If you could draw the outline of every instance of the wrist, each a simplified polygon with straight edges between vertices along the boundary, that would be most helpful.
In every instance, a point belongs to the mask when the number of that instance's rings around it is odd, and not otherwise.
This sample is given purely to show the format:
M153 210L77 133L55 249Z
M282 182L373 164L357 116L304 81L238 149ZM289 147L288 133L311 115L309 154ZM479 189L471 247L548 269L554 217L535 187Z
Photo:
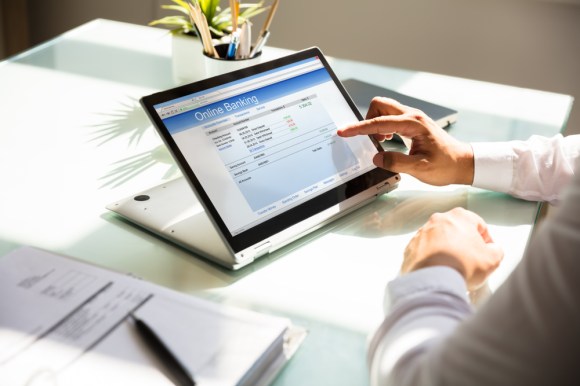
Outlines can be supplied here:
M444 253L435 253L427 257L415 262L412 266L407 267L407 273L414 272L425 268L436 267L446 267L454 269L456 271L466 280L466 270L459 260L448 254Z
M405 274L398 277L388 283L384 307L386 311L389 311L393 305L405 299L422 293L433 292L444 292L454 294L468 302L467 295L468 291L465 279L455 270L451 268L443 266L434 266Z
M461 143L461 148L457 158L457 183L465 185L472 185L474 180L474 153L472 148L470 144L466 143Z

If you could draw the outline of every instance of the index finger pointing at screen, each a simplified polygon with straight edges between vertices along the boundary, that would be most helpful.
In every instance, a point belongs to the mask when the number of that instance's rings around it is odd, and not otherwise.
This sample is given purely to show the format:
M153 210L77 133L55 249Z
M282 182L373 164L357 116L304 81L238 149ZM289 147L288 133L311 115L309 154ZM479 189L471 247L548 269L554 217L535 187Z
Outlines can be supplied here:
M386 116L381 116L351 124L342 128L337 131L337 134L342 137L351 137L359 135L384 135L399 134L406 137L411 137L420 133L421 126L415 119L411 119L404 115L390 115Z

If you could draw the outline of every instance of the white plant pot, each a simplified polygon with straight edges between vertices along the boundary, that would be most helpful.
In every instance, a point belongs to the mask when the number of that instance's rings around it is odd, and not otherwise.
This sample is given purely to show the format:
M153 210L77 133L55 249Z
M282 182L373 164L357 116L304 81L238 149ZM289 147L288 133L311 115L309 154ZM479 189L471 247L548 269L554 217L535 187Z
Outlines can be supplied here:
M203 56L203 49L200 38L176 34L172 36L172 68L174 81L178 84L188 83L205 78L205 65Z

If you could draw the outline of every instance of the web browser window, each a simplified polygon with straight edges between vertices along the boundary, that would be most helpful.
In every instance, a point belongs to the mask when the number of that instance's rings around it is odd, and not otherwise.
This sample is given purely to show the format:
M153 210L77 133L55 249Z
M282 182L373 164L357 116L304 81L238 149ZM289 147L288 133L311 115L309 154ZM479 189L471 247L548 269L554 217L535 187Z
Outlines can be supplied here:
M324 66L316 56L308 59L156 105L155 109L188 163L211 199L229 231L234 236L246 230L298 205L308 199L321 194L374 168L372 157L378 151L372 141L366 136L344 139L336 135L337 128L358 120Z

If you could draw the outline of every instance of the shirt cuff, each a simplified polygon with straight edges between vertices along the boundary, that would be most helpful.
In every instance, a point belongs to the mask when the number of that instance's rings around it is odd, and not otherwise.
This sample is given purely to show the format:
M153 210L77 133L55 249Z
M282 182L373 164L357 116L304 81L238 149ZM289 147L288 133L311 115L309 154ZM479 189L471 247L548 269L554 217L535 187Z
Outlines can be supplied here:
M514 164L515 155L512 146L509 142L482 142L480 143L471 143L474 155L474 175L473 186L488 190L505 193L509 192L512 185Z
M392 281L388 284L385 296L385 312L389 311L391 307L399 301L405 298L422 294L435 292L450 294L464 299L469 303L467 286L463 276L455 269L445 266L434 266L425 268L403 275Z

